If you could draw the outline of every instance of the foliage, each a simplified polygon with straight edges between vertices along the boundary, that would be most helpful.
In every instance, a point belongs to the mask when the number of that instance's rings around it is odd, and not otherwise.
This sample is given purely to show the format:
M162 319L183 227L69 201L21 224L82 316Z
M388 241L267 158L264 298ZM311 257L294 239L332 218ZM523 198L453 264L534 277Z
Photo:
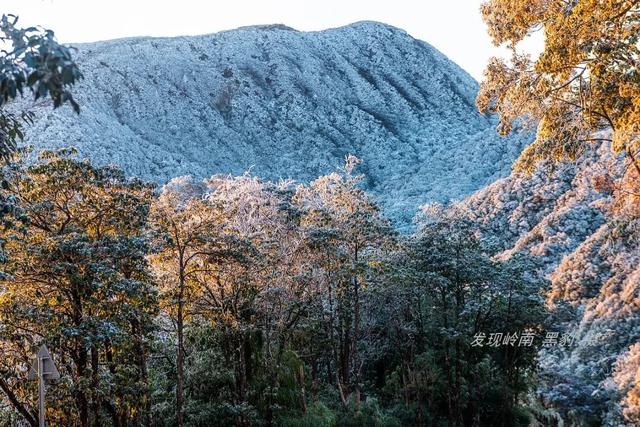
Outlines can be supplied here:
M297 414L294 416L285 417L278 422L283 427L336 427L336 414L332 411L324 404L322 402L318 402L311 405L304 414Z
M489 62L477 101L478 106L482 112L496 112L500 114L499 132L507 135L519 119L536 122L538 128L535 142L525 149L516 164L517 169L531 172L539 160L576 159L591 141L611 139L615 151L625 153L631 164L630 172L638 178L640 170L638 126L640 115L640 76L636 60L638 53L638 37L640 33L640 5L634 0L614 1L581 0L575 1L537 0L533 1L491 0L483 4L482 13L495 45L508 45L513 53L511 64L495 57ZM538 29L544 32L544 50L535 60L517 51L517 44Z
M468 223L447 215L425 219L418 233L408 237L395 234L375 203L359 187L362 177L354 172L360 161L350 155L345 167L305 185L283 182L276 184L247 175L237 177L215 176L200 182L187 177L172 179L157 195L143 182L125 179L121 171L75 160L72 151L42 153L36 165L7 164L4 174L10 182L3 194L15 200L11 226L2 228L8 256L0 283L0 344L3 350L0 417L34 423L34 384L24 380L31 356L39 343L47 342L62 372L62 379L50 387L47 417L53 423L68 425L248 426L253 425L382 426L490 423L496 417L517 426L537 359L535 349L471 347L474 332L539 330L542 324L541 298L534 297L541 284L525 276L525 259L495 260Z
M388 379L384 389L388 398L415 409L412 422L417 424L444 423L451 425L518 425L519 403L530 389L537 362L537 343L528 348L516 345L476 346L472 344L474 336L499 331L506 336L528 332L539 334L542 330L544 315L540 290L545 284L528 276L530 266L526 259L515 257L507 261L493 260L484 243L476 235L472 224L454 216L433 216L425 219L421 228L405 245L392 263L395 267L391 274L393 282L403 284L400 288L387 285L387 296L382 293L388 313L378 317L379 331L386 331L388 343L376 367L386 366Z
M33 408L33 384L24 379L39 344L47 342L64 378L50 389L47 416L54 423L83 425L105 419L142 423L140 408L149 404L146 370L149 340L156 311L155 293L144 256L148 250L143 232L151 195L151 188L136 180L126 180L120 171L109 167L97 168L85 161L74 160L69 152L42 152L40 162L29 167L20 163L5 167L4 174L12 184L3 190L5 196L13 199L20 216L14 215L15 227L4 227L2 233L8 255L0 287L0 345L3 350L1 387L17 412L34 425L36 418Z
M23 138L22 122L30 123L34 116L29 110L19 113L5 110L6 104L28 90L36 100L49 97L53 103L53 107L57 108L68 102L77 113L79 108L69 89L83 76L71 55L71 49L58 43L55 39L53 31L33 27L25 28L17 27L18 16L3 15L0 19L0 42L4 48L0 54L0 155L6 162L11 159L17 148L16 142Z

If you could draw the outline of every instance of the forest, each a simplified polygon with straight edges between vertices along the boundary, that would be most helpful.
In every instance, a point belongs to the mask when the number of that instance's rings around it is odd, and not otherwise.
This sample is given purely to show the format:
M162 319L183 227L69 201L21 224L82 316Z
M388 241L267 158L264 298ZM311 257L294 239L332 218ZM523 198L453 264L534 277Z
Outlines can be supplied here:
M57 43L52 31L19 27L13 14L0 18L0 40L8 49L0 52L0 398L0 426L38 425L38 383L28 380L37 348L46 343L61 378L46 384L46 421L50 426L329 426L631 426L640 424L640 156L640 73L639 69L640 1L488 0L480 9L493 43L510 49L511 59L490 59L476 101L482 114L499 115L499 134L535 129L535 138L515 162L513 174L460 202L418 206L412 230L399 230L364 187L366 164L350 153L335 170L309 181L271 181L247 172L238 176L212 172L205 180L181 175L161 184L125 174L118 166L93 163L73 149L41 150L21 144L35 113L16 102L28 97L47 107L82 110L72 93L83 76L70 48ZM518 43L542 29L545 47L536 59L518 50ZM504 228L491 209L509 211ZM556 177L575 165L570 180L560 182Z
M24 372L14 367L27 365L37 342L46 341L64 379L49 386L48 417L52 425L271 425L294 426L471 425L524 425L529 418L519 402L531 388L539 339L524 347L515 338L490 345L473 345L477 333L541 334L544 328L543 299L539 291L546 285L527 276L527 258L494 261L490 248L474 234L473 225L444 214L424 217L417 232L410 236L396 234L373 201L359 187L358 158L348 157L343 167L308 184L266 182L252 176L214 176L201 182L185 177L176 178L157 191L148 183L128 179L115 167L97 167L66 152L41 152L36 164L13 163L2 172L8 183L1 194L11 207L4 216L3 235L5 258L0 309L3 378L0 386L11 404L1 412L5 424L19 416L34 422L35 383L23 381Z

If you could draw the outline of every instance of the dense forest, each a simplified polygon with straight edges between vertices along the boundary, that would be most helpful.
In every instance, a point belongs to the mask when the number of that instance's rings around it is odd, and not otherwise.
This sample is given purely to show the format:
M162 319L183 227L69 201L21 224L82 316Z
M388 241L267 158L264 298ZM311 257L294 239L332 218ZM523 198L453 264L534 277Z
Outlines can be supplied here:
M75 160L70 152L41 152L39 161L29 166L17 161L3 171L8 184L2 195L12 203L3 227L5 260L0 311L3 380L0 384L10 404L2 413L6 423L18 416L33 420L35 383L23 381L21 367L28 363L35 345L44 340L54 355L64 380L49 386L48 417L52 425L281 425L286 426L479 424L525 425L529 418L520 403L532 385L539 339L522 346L517 334L543 332L542 284L527 276L527 259L493 260L488 246L474 235L473 225L445 215L425 217L414 236L397 235L372 201L358 186L357 159L349 156L344 167L309 184L270 183L249 175L237 177L215 176L200 183L184 177L174 179L156 193L150 184L126 179L119 170ZM488 345L473 345L481 332L503 333L505 338Z
M24 93L55 108L66 104L81 111L70 91L82 75L68 48L57 43L51 31L16 27L17 18L7 15L0 20L0 41L12 47L0 53L0 245L0 425L38 425L38 384L28 380L36 349L46 343L61 379L47 383L46 420L52 426L445 426L638 425L640 421L640 250L640 76L639 67L640 1L489 0L481 9L494 43L512 48L511 60L491 59L476 102L480 112L499 115L499 133L535 127L537 136L516 161L514 175L457 203L424 205L418 212L412 231L396 229L373 197L364 190L361 159L349 154L335 171L308 181L271 181L249 173L237 176L216 174L202 180L182 175L160 185L127 175L118 167L91 163L72 148L40 151L18 145L34 119L33 112L12 110L10 103ZM541 29L545 36L544 50L535 60L516 49L521 40Z

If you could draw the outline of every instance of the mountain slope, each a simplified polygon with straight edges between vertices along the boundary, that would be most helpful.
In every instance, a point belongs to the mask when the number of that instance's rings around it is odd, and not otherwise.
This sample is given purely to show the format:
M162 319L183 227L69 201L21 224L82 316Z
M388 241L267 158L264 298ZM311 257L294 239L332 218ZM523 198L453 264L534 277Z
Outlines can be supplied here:
M637 367L629 361L640 351L640 218L613 208L614 199L608 191L597 191L599 178L608 175L615 179L622 177L624 162L614 156L608 143L602 143L587 151L577 162L543 166L531 177L511 175L448 207L448 212L468 218L476 224L480 233L499 248L498 257L509 257L517 253L530 254L537 267L537 273L550 279L550 289L544 291L553 317L553 330L571 333L576 339L570 347L552 347L542 350L539 394L548 405L557 409L567 425L583 425L588 421L605 425L627 425L623 419L626 396L640 393L640 383L635 382Z
M34 126L28 132L27 142L39 148L56 148L72 145L99 163L116 162L128 173L160 181L186 173L200 177L218 173L240 174L250 169L254 174L271 179L290 178L305 181L340 166L349 152L363 158L367 185L399 225L409 224L420 203L461 197L505 175L528 138L514 139L507 143L495 134L493 121L475 111L474 100L478 85L471 77L434 48L396 28L373 22L363 22L320 32L299 32L283 26L250 27L197 37L126 39L80 45L78 59L86 78L76 92L83 111L78 118L67 108L52 112L42 109Z

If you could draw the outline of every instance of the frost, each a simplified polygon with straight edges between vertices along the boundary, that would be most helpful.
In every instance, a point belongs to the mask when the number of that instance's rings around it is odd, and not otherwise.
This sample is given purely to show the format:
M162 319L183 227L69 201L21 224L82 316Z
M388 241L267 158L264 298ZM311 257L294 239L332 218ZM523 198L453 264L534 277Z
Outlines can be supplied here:
M397 224L408 226L421 203L460 198L510 173L510 166L530 137L500 138L495 132L495 121L478 113L475 107L476 81L434 48L396 28L375 22L363 22L320 32L299 32L282 26L250 27L197 37L126 39L79 45L79 63L85 76L76 93L82 110L79 118L66 108L52 112L37 105L38 117L34 126L28 130L27 141L38 149L76 146L81 154L101 164L116 162L126 173L164 183L176 176L191 175L198 179L217 174L240 175L250 169L253 175L272 180L291 178L305 182L335 170L349 153L362 159L366 187L374 194Z
M591 147L576 163L561 163L557 165L542 165L532 177L513 175L498 181L463 200L449 205L448 209L466 217L476 224L484 240L494 245L497 258L508 258L522 252L532 255L536 261L537 273L550 279L551 287L546 293L548 305L556 319L554 325L576 336L576 345L568 349L545 349L541 354L541 383L538 392L545 402L564 410L563 419L571 421L575 413L583 417L594 416L606 425L623 425L622 416L635 421L638 414L638 390L630 387L628 379L635 371L625 374L627 379L621 380L621 374L611 375L615 367L630 363L615 360L631 346L640 341L640 219L615 212L611 209L612 199L609 192L598 192L595 178L606 172L615 178L621 175L624 162L617 161L607 142ZM624 384L619 394L611 384ZM434 210L433 206L424 206L426 214ZM632 349L637 353L637 345Z

